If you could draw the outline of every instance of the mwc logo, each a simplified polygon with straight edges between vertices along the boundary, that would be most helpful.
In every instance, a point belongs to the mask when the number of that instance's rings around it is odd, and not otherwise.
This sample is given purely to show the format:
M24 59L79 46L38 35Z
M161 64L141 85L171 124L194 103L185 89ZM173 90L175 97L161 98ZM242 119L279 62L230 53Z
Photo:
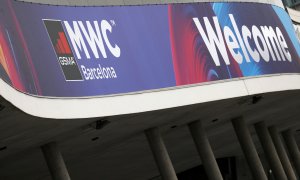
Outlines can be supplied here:
M119 58L121 54L121 50L117 44L112 45L112 44L108 37L108 32L112 33L112 26L107 20L102 20L100 24L96 21L91 22L89 21L84 22L80 21L73 21L71 24L67 21L56 20L52 20L44 19L43 21L46 28L53 47L56 53L58 61L60 65L64 75L66 81L82 81L83 79L82 73L81 73L76 60L81 60L84 55L86 59L92 59L90 58L99 59L101 58L106 59L107 57L107 49L114 57ZM86 72L83 72L85 78L86 76Z

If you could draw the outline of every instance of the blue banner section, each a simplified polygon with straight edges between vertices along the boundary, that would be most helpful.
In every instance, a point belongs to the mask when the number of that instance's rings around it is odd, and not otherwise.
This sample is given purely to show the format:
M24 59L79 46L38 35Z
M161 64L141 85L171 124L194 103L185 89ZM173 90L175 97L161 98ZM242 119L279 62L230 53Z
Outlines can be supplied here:
M242 77L281 73L300 73L300 46L295 34L291 21L287 13L281 8L272 5L252 3L200 3L136 6L80 7L51 6L4 0L0 2L0 77L16 89L27 94L45 97L87 97L129 93L188 85L206 82Z

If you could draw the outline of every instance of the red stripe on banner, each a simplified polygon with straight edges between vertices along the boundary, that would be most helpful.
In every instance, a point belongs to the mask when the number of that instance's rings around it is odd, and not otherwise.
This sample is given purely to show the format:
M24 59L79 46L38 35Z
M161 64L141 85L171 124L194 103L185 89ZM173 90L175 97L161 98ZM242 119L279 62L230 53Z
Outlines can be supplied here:
M58 39L58 44L60 48L62 53L65 54L66 54L66 52L63 46L61 39Z
M70 48L68 44L68 42L64 33L65 32L59 32L59 36L61 40L62 44L66 54L71 54L71 52Z

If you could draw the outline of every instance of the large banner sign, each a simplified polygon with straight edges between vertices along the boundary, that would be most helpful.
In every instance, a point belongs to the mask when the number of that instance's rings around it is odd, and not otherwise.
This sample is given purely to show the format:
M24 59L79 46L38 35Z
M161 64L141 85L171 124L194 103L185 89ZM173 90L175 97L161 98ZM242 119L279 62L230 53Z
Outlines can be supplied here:
M19 91L32 95L48 97L87 97L129 93L168 88L226 79L282 73L300 73L300 46L291 21L286 12L281 8L272 5L252 3L200 3L136 6L86 7L74 7L42 5L5 0L0 0L0 77Z

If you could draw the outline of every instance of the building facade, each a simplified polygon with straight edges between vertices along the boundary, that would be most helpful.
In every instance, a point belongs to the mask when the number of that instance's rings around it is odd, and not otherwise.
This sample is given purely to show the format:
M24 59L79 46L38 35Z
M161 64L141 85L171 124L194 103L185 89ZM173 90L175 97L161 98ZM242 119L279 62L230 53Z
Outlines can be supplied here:
M0 116L0 179L9 180L19 179L38 180L98 179L119 180L187 180L191 179L228 180L268 179L283 180L296 180L300 174L299 134L300 76L299 14L296 2L285 2L287 8L280 0L222 1L179 1L87 0L36 0L20 1L2 0L0 4L0 90L1 97Z

